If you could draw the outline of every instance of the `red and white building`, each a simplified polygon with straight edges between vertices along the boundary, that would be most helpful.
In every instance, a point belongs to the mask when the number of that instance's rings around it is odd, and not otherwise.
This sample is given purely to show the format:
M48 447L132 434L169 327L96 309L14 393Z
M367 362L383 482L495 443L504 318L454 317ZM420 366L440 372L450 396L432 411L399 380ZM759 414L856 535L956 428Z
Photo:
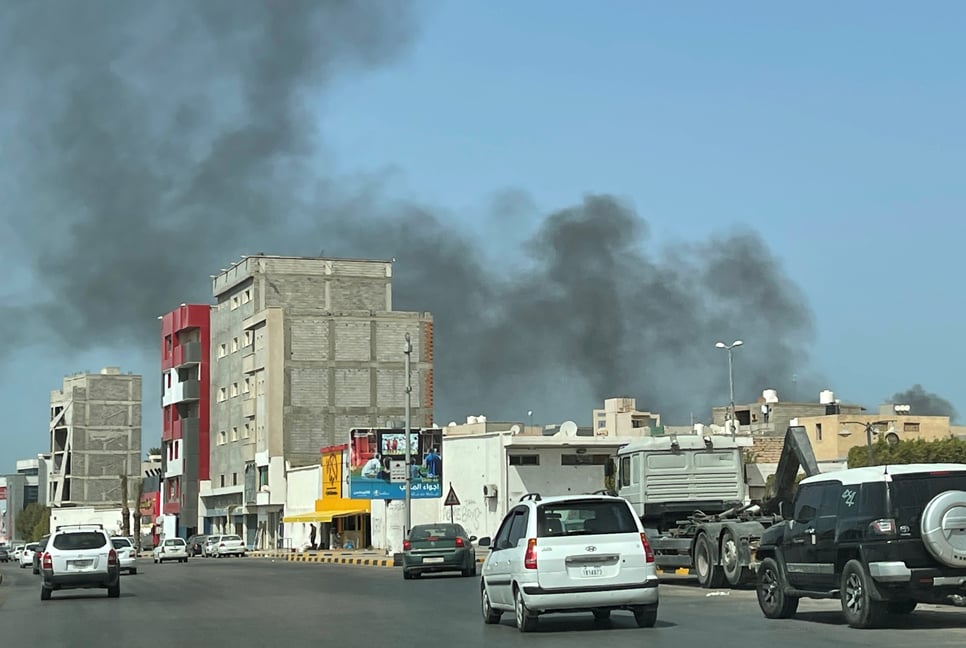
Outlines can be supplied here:
M162 430L163 473L161 483L160 509L165 533L186 538L198 532L199 483L210 479L210 405L210 305L183 305L160 318L162 322L161 358L163 423Z

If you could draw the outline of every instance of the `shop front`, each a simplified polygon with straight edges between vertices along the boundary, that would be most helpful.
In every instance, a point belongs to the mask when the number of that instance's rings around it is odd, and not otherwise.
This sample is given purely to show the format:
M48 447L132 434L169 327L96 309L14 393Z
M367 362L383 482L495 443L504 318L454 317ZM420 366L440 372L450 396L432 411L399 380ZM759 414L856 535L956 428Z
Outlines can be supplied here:
M322 448L321 463L321 499L316 500L314 511L286 515L282 520L285 527L286 546L295 550L316 549L326 550L367 548L371 546L370 505L368 501L355 500L348 498L347 470L348 444Z

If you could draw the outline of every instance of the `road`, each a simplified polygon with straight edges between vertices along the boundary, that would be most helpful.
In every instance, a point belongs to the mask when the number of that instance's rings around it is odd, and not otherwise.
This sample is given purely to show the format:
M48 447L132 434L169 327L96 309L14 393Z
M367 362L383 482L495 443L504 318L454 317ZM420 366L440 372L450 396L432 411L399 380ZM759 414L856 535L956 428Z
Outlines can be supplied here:
M662 584L658 627L639 630L628 613L616 613L609 625L596 624L590 614L543 617L534 636L518 633L509 614L499 626L484 626L478 611L478 579L442 576L404 582L398 569L294 563L247 558L243 559L193 559L187 564L155 565L144 559L136 576L122 575L121 599L111 600L101 590L56 592L52 601L40 602L38 577L9 565L1 565L5 577L0 588L0 634L3 646L41 648L133 645L226 647L307 646L332 645L371 648L519 646L585 646L594 641L611 648L648 646L682 648L770 646L813 648L820 645L896 647L909 645L960 646L966 644L966 609L928 606L886 630L850 630L841 620L836 601L804 601L795 620L771 621L762 618L753 591L707 591L690 584Z

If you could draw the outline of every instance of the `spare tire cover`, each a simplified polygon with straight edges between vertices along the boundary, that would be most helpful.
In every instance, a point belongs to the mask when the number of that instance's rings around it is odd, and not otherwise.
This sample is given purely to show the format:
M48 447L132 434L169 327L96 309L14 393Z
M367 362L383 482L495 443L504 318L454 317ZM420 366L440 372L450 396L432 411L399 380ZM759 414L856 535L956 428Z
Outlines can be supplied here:
M966 568L966 491L947 491L938 495L927 504L923 511L921 521L921 537L928 551L942 564L952 567Z

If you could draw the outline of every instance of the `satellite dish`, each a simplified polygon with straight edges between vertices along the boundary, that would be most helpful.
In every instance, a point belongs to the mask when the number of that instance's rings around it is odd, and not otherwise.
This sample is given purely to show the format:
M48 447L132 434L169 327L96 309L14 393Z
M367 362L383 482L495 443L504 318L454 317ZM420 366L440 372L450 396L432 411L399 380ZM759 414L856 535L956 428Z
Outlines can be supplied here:
M510 429L511 434L513 435L517 435L521 432L521 428L520 425L514 424Z
M578 425L573 421L569 420L562 423L559 429L559 433L563 436L573 437L577 435Z

